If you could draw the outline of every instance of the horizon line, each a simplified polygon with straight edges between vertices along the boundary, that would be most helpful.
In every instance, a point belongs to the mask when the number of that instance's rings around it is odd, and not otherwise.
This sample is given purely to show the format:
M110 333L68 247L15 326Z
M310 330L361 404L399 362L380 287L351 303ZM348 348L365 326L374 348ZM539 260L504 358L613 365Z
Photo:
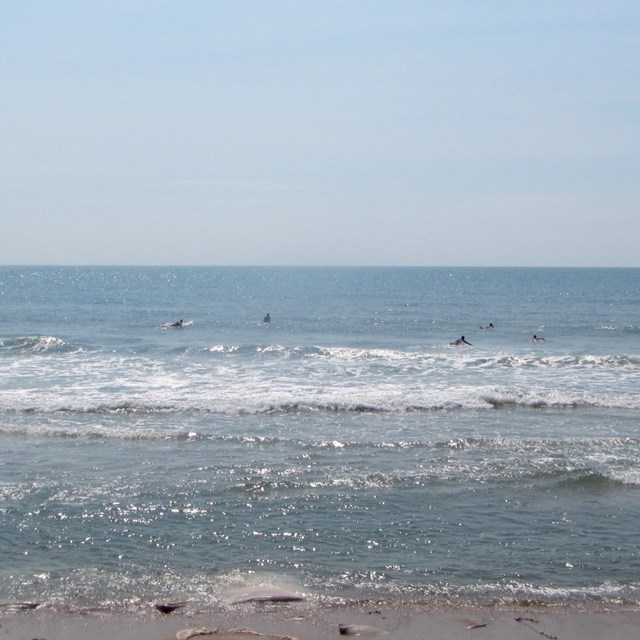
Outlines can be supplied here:
M376 268L403 269L431 268L436 269L638 269L640 266L604 265L508 265L434 264L411 264L407 265L397 264L282 264L233 264L213 263L209 264L185 263L0 263L0 267L33 268L113 268L117 267L126 268L266 268L282 269L291 268L324 268L347 269L372 269Z

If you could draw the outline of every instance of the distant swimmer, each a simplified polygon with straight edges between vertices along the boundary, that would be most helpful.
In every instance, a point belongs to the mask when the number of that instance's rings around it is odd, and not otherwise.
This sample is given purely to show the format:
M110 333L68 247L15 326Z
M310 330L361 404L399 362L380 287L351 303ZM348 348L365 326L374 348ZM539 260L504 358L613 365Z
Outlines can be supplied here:
M534 334L532 338L532 341L537 342L541 341L545 341L545 338L541 336Z
M264 316L263 321L263 323L267 323L266 324L270 323L271 319L270 314L268 313Z
M493 329L495 328L493 323L490 323L486 326L480 325L480 329Z
M450 343L450 345L457 346L464 345L462 344L472 346L472 344L466 340L464 336L460 336L462 337L458 339L453 342Z
M180 320L173 323L172 322L170 326L175 327L182 327L184 323L183 319L180 319Z

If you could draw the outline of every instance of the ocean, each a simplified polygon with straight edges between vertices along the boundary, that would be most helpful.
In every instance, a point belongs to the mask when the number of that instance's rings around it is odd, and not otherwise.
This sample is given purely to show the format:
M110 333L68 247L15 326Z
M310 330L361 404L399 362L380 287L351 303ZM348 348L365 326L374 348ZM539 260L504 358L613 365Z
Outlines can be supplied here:
M37 602L50 608L140 610L154 602L187 601L202 611L225 607L253 588L280 588L302 595L311 603L367 601L489 606L530 603L582 607L638 606L640 602L640 269L446 268L0 267L0 602ZM469 344L450 344L463 335Z

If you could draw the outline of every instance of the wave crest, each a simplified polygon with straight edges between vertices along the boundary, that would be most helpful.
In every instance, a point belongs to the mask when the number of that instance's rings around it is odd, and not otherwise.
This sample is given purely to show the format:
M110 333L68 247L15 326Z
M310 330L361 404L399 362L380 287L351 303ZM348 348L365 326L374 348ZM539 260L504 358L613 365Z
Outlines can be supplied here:
M397 394L334 390L325 398L315 398L313 391L293 388L289 392L268 394L258 390L237 395L231 389L220 395L212 395L205 390L182 398L178 389L175 393L165 393L161 399L157 393L142 394L133 399L100 397L93 398L71 397L63 399L51 393L35 397L31 394L14 395L0 393L0 410L9 413L27 414L132 415L150 416L163 414L188 415L207 414L225 416L238 416L323 413L328 414L387 414L436 413L450 411L478 411L523 409L528 410L562 410L603 409L636 410L640 408L640 398L626 396L584 395L577 393L542 392L529 394L516 391L469 391L464 388L438 392L400 390Z
M36 336L25 336L0 340L0 353L3 351L13 354L19 353L30 354L42 354L71 353L80 352L84 350L79 346L70 344L63 340L54 336L42 335Z

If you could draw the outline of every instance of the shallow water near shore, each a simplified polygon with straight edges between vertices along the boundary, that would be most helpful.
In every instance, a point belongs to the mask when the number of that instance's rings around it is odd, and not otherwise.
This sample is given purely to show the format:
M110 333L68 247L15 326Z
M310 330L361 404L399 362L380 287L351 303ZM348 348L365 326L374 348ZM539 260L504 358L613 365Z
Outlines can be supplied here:
M529 602L583 606L636 606L640 600L640 493L640 270L610 269L72 268L0 267L0 549L0 602L35 601L50 607L142 610L157 601L185 601L205 610L227 605L246 592L262 587L287 589L317 603L368 601L485 605ZM471 347L449 344L464 334ZM166 327L181 317L189 326Z

